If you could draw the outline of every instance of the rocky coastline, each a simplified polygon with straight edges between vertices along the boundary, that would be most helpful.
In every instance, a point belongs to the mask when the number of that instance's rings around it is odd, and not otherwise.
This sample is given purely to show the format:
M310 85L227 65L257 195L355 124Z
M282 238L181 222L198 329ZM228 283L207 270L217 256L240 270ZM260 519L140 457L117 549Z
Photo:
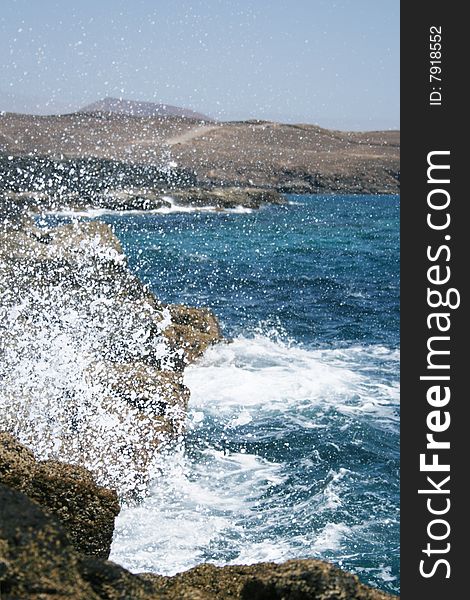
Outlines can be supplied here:
M41 600L68 598L79 600L228 599L333 599L384 600L392 596L361 584L357 577L318 560L292 560L283 564L265 563L249 566L225 566L201 565L171 578L148 573L135 575L108 560L116 517L123 499L136 501L145 494L148 478L162 449L184 436L184 420L190 393L183 383L183 369L203 354L207 347L224 340L217 319L208 309L161 303L131 272L121 247L110 227L100 222L77 222L52 229L38 229L18 204L16 213L4 202L7 214L0 229L0 352L10 370L0 370L2 381L0 427L0 592L2 600L26 598ZM46 362L58 347L64 355L54 364ZM41 375L53 371L64 375L56 380ZM39 363L38 370L24 370L25 360L30 366ZM112 423L109 430L100 425L100 419ZM87 407L83 413L75 411L77 404ZM196 194L194 203L207 201Z
M162 170L154 167L130 165L122 162L89 158L85 160L23 157L5 157L0 155L0 217L22 216L25 212L38 213L46 211L67 211L74 212L91 210L124 211L168 211L182 209L207 210L258 209L264 205L280 205L288 203L279 191L261 187L228 185L216 186L210 184L198 185L193 173L183 169Z
M0 367L2 382L0 428L20 434L21 439L40 451L42 457L63 459L89 467L98 481L119 489L123 495L137 495L145 488L148 475L161 447L182 435L189 392L183 382L183 369L211 344L223 339L217 319L209 310L162 303L131 273L119 242L108 225L100 222L78 222L46 230L37 228L27 217L0 230L0 328L2 336L0 347L6 368ZM116 449L110 456L109 447Z

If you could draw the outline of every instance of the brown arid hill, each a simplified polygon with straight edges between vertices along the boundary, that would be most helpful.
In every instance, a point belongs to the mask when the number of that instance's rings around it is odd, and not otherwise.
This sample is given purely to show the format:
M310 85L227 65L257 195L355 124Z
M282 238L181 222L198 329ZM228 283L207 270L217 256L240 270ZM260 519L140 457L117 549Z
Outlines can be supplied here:
M176 117L142 117L126 115L95 113L52 116L38 116L4 113L0 117L0 153L18 157L27 155L69 158L93 157L116 160L132 164L178 167L195 171L198 185L269 187L285 192L310 193L342 192L347 193L399 193L399 131L362 132L343 132L324 129L315 125L296 125L262 121L208 123L203 121Z
M201 113L186 108L174 106L166 104L144 101L127 100L120 98L107 97L81 108L78 112L83 113L94 113L99 112L103 113L147 117L180 117L205 121L212 122L213 119Z

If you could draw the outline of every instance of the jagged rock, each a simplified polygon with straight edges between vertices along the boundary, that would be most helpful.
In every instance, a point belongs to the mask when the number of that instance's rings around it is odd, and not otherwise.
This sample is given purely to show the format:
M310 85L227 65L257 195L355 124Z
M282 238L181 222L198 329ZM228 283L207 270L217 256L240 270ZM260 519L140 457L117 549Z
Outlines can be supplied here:
M362 584L357 577L341 570L330 564L318 560L308 559L306 560L291 560L282 564L270 563L263 563L248 565L217 567L209 564L200 565L188 571L169 577L145 575L168 600L200 598L208 600L386 600L394 597Z
M173 350L178 351L183 359L182 364L183 366L192 362L201 356L208 347L222 340L223 338L218 320L210 310L205 308L195 308L182 305L168 305L171 318L171 325L164 329L164 335L170 343Z
M0 483L0 597L4 600L19 600L25 598L32 600L154 600L165 597L158 592L152 582L133 574L113 563L95 558L80 556L73 547L63 525L48 511L22 493Z
M275 190L249 187L215 187L211 188L190 188L168 192L168 195L179 205L201 207L214 207L222 209L233 209L241 206L246 208L257 209L266 204L281 205L287 203L286 199Z
M189 391L183 384L181 372L186 364L199 356L208 345L222 338L217 320L208 310L161 304L129 269L119 241L107 224L93 221L75 223L47 230L30 225L0 234L0 377L2 381L0 392L0 429L17 433L42 458L60 459L89 468L100 484L117 489L122 496L138 496L144 493L162 447L179 439L183 430Z
M37 504L22 493L0 484L0 597L4 600L18 600L24 598L31 600L64 600L68 598L75 600L100 600L91 588L80 576L78 570L78 559L58 521Z
M114 521L120 510L116 492L99 486L94 481L90 473L84 468L55 461L36 461L33 454L8 433L0 432L0 482L20 491L47 508L60 520L76 550L82 553L103 557L109 556L114 527Z
M242 207L253 209L257 209L264 205L271 204L278 205L287 203L286 199L275 190L270 189L247 187L189 187L182 189L171 189L163 192L155 189L144 189L114 190L93 199L93 207L97 207L118 210L153 210L165 207L171 207L171 201L175 206L210 207L221 210ZM74 204L72 200L69 204L72 208Z
M117 211L145 211L158 210L164 208L169 209L173 206L204 208L212 208L217 210L232 209L240 207L252 209L257 209L265 205L282 205L288 202L277 190L253 187L216 186L212 187L185 187L180 189L134 188L106 190L86 197L74 193L62 194L60 198L54 201L58 210L82 211L88 209L101 209ZM51 209L52 199L46 195L18 192L9 192L2 203L0 199L0 218L3 213L11 215L28 212L39 213ZM65 231L71 228L67 225Z
M80 556L70 542L70 531L48 511L22 493L0 483L0 591L2 599L13 600L25 597L35 600L55 600L69 598L76 600L295 600L391 600L392 596L362 584L357 577L345 572L330 564L316 560L291 560L282 564L270 563L220 567L204 564L172 577L149 574L134 575L114 563L95 557ZM4 438L8 465L12 466L11 448L13 448L23 469L34 460L31 454L10 438ZM64 489L68 487L68 501L74 506L78 498L75 486L68 481L64 483ZM18 476L9 467L9 482L18 482Z
M137 210L141 211L156 210L163 208L170 208L171 204L162 194L159 190L150 190L143 188L132 188L123 190L112 190L100 195L94 197L88 207L122 211ZM75 206L72 201L69 206Z
M168 371L162 371L151 365L136 361L132 363L108 363L93 366L91 377L92 381L100 381L113 396L126 399L130 405L143 410L151 409L154 416L155 424L159 418L166 417L168 409L182 411L186 411L189 398L189 389L183 384L183 377L180 372ZM170 426L169 422L163 422L161 427Z
M167 597L160 593L152 579L133 574L116 564L109 561L105 561L93 558L87 557L79 559L79 568L81 576L90 586L98 597L103 600L163 600ZM193 600L198 600L195 596Z
M0 432L0 483L4 484L23 492L27 493L31 488L31 482L36 465L36 461L34 455L31 451L21 444L11 435L5 432Z

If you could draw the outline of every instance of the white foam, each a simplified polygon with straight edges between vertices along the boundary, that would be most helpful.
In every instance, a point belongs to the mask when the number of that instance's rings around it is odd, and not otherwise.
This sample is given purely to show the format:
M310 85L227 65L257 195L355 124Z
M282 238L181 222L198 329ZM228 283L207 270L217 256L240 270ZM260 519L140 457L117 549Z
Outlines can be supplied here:
M328 523L320 532L311 548L313 554L320 555L327 551L339 550L341 547L345 537L351 533L351 529L343 523L335 524L337 523Z
M380 347L353 347L346 349L305 349L293 346L259 335L252 338L239 337L229 344L223 344L209 349L203 359L186 370L185 381L192 391L191 404L192 408L220 414L226 412L237 413L232 418L232 424L241 424L240 418L248 422L253 418L252 411L288 411L295 407L300 411L322 405L334 405L342 412L367 412L392 417L399 401L398 380L386 383L371 379L369 371L371 362L380 358L385 374L391 361L396 372L398 352Z
M354 473L343 467L330 471L323 482L318 481L318 491L310 497L302 495L289 507L283 494L291 474L288 464L269 461L242 448L236 452L224 451L214 438L192 458L181 449L162 464L161 474L155 482L150 496L141 506L124 508L117 520L111 559L136 572L148 570L170 575L203 562L222 564L249 564L265 560L280 561L300 556L320 556L332 551L343 553L353 533L351 527L344 522L344 493L350 489ZM368 407L377 389L391 406L395 405L395 385L376 381L370 377L371 362L382 365L384 372L397 366L397 352L380 347L311 350L292 346L259 334L253 338L239 337L230 344L222 344L210 349L202 360L186 370L186 381L192 393L187 425L194 440L211 434L211 423L218 423L219 430L230 442L245 427L246 439L263 432L261 423L287 421L307 430L326 426L315 423L311 416L311 408L323 409L330 407L347 414L351 406ZM310 518L312 511L326 523L308 532L303 529L295 533L296 519ZM314 448L310 458L302 459L307 469L316 466ZM374 407L382 419L385 408L380 404ZM333 515L339 522L327 522Z
M34 451L39 459L55 458L67 462L84 465L92 471L99 483L117 489L121 494L136 493L143 489L152 470L152 456L158 453L158 444L166 440L164 433L155 427L155 410L151 408L163 400L159 388L148 388L148 410L138 409L123 395L115 392L121 372L113 370L121 351L130 362L133 357L151 356L163 362L171 359L171 350L164 336L155 335L155 329L162 330L172 322L168 309L161 310L144 302L135 305L131 295L106 297L108 282L100 271L95 270L83 289L78 290L65 278L37 288L24 283L20 286L21 299L12 285L0 285L0 354L0 428L10 432ZM86 244L81 243L75 257L77 271L86 273L105 263L108 268L122 265L123 256L112 249L88 239ZM137 368L122 384L130 397L137 397L138 386L134 387ZM24 276L20 262L14 276L20 281ZM177 407L167 415L178 425ZM180 410L180 424L184 420Z
M253 455L242 453L225 454L209 448L205 453L205 460L196 464L190 462L180 449L162 463L162 475L155 480L150 496L140 505L123 509L116 522L115 536L110 559L134 571L148 570L165 574L173 574L208 560L207 555L209 548L232 541L239 562L244 560L240 552L241 547L245 547L245 523L249 523L250 515L256 515L259 497L272 485L280 485L283 481L280 466ZM219 560L220 564L227 561Z
M174 199L169 196L164 196L162 199L166 201L169 205L154 209L143 210L131 209L122 210L98 208L76 209L65 209L48 211L46 214L63 218L99 218L105 216L117 216L154 215L158 214L163 215L179 213L216 213L239 214L251 214L253 209L242 206L238 206L231 208L224 208L213 206L190 206L177 204Z
M340 468L338 472L330 471L329 476L329 481L321 492L320 491L314 499L316 502L316 510L320 512L329 509L329 510L339 508L342 504L341 493L342 487L341 482L346 475L351 472L344 468Z
M289 559L293 556L294 549L291 543L286 540L278 540L274 541L268 540L263 540L265 541L248 544L242 548L236 559L232 560L230 564L253 564L261 562L282 562Z

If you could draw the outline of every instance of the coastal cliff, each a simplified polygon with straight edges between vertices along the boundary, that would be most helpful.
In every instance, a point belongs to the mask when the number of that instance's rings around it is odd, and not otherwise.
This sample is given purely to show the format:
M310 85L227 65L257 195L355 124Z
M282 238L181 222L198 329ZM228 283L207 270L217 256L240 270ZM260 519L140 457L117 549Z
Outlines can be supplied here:
M88 467L101 483L118 489L123 496L143 493L161 447L178 440L183 432L189 392L183 382L183 368L200 355L206 347L222 338L217 320L209 310L163 304L131 273L119 242L108 226L101 222L76 223L46 230L39 229L29 222L17 223L0 231L0 316L2 365L0 371L2 382L0 428L10 432L35 449L43 459L60 459Z

